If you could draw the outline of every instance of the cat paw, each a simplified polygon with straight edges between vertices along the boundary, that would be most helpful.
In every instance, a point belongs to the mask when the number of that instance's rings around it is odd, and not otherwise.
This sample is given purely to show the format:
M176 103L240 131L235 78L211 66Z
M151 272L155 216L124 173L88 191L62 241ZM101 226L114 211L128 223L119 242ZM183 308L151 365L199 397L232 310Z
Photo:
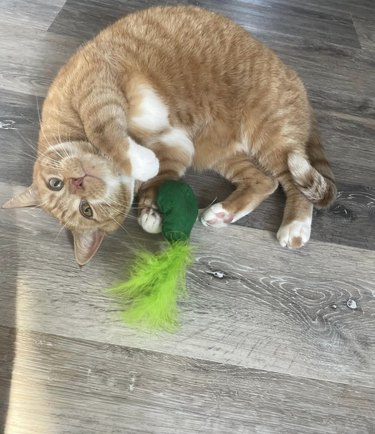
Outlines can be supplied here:
M156 234L161 232L162 228L162 218L158 211L152 208L143 208L138 219L138 222L144 231L152 234Z
M235 216L231 213L224 209L221 203L218 203L213 205L202 213L201 217L201 221L204 226L209 227L221 228L226 226L232 222Z
M295 220L290 223L280 227L277 233L277 237L279 242L282 247L287 247L291 249L297 249L303 246L307 243L310 238L311 228L311 218L301 221Z
M146 181L152 178L158 174L159 168L159 161L155 154L152 150L138 144L133 140L129 136L128 141L129 145L128 156L130 160L131 164L131 176L135 179L141 181Z

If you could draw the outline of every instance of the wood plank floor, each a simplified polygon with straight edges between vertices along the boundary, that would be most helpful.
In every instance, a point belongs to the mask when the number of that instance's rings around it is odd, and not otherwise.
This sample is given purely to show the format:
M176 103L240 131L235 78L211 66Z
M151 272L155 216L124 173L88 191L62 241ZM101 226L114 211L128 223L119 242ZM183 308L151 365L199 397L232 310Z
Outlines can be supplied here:
M315 211L311 243L298 252L281 249L274 235L281 220L284 197L279 190L252 214L222 231L208 230L197 223L192 239L197 248L196 259L188 274L189 297L181 303L181 326L175 334L139 332L125 327L117 317L119 306L105 289L124 272L138 246L160 247L161 237L144 234L132 218L127 223L127 233L120 231L108 237L96 258L81 270L74 264L70 237L60 231L58 224L38 210L0 210L0 431L7 434L176 433L375 433L375 153L375 3L371 0L306 0L226 0L176 1L132 0L4 0L0 22L0 204L30 182L39 121L37 114L52 78L77 47L104 26L131 11L157 4L197 4L228 15L274 49L286 63L296 69L306 84L338 182L338 201L328 210ZM201 207L226 196L232 187L215 174L188 174L187 179L196 191ZM210 272L219 270L226 274L220 280ZM356 302L356 310L347 306L350 299Z

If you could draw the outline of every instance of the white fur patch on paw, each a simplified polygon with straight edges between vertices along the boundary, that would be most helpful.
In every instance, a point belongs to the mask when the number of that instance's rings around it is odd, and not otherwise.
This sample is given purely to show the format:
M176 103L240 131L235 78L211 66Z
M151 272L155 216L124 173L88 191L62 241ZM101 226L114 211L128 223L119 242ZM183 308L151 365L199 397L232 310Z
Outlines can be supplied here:
M277 237L281 246L283 247L287 247L291 249L296 249L301 247L307 243L310 238L311 228L311 219L309 218L303 221L293 221L287 225L281 226L277 234Z
M208 226L218 228L225 227L233 221L235 216L231 213L224 209L221 203L218 203L213 205L202 213L201 217L201 221L204 226Z
M148 180L152 178L158 174L159 168L159 161L153 151L143 146L139 145L133 140L129 136L128 140L129 144L129 149L128 153L132 168L131 176L135 179L143 182Z
M144 231L152 234L156 234L161 232L162 228L162 218L158 211L154 209L150 208L146 208L142 210L140 215L138 219L138 222Z

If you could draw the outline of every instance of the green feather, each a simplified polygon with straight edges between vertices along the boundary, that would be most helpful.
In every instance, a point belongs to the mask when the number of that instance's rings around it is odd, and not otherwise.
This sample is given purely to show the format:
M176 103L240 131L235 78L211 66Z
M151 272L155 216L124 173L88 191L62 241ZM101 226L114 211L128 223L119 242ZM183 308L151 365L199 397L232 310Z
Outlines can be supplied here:
M125 282L120 282L110 290L117 293L124 304L122 315L123 320L130 325L147 329L172 331L176 328L178 313L177 301L186 291L185 277L186 273L186 268L192 261L192 247L184 242L175 242L165 250L157 254L153 254L145 251L139 252L130 273L130 278Z
M171 243L167 249L155 255L144 251L138 253L134 264L130 272L130 278L125 282L120 282L111 289L118 294L124 305L122 315L123 319L130 325L148 329L173 331L177 325L178 303L179 298L186 293L185 275L187 266L192 263L192 249L187 243L198 214L197 202L191 187L180 181L168 180L159 187L156 203L163 216L162 229L163 236Z

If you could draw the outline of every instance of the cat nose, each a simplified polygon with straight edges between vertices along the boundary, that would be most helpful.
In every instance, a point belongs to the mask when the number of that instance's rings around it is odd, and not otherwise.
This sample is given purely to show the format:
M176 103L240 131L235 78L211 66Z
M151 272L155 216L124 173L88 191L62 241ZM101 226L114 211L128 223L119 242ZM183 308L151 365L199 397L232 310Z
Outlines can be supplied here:
M72 182L75 187L78 188L82 188L83 186L83 181L85 177L80 177L78 178L72 178Z

